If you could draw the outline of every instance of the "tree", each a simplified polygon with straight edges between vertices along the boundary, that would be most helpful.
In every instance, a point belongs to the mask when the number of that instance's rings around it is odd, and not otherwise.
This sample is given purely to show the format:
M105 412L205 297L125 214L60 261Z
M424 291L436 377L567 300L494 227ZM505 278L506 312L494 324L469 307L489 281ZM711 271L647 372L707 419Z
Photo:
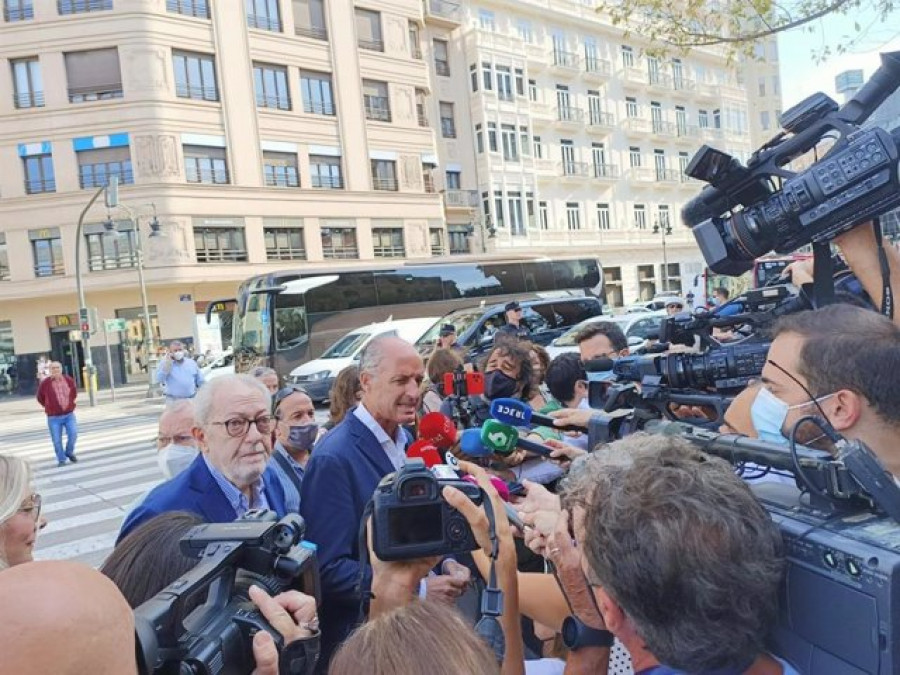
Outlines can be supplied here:
M624 29L626 35L635 34L647 38L652 44L650 52L683 52L692 48L719 47L730 57L753 53L753 44L788 30L800 28L814 31L817 20L833 15L847 16L863 14L876 18L871 24L883 24L896 8L895 0L602 0L596 11L608 16L614 24ZM824 44L816 54L822 60L833 52L842 53L864 36L867 28L853 22L854 35L833 46Z

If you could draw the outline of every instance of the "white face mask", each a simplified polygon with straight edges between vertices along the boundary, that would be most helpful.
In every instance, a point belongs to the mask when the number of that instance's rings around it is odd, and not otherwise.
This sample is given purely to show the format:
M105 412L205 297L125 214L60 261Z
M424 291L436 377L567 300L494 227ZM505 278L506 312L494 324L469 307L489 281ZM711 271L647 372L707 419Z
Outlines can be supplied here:
M171 479L188 467L198 454L198 448L171 443L159 451L157 457L157 462L160 470L167 479Z
M174 360L179 361L183 360L184 356L184 352L182 351L175 351L172 356Z

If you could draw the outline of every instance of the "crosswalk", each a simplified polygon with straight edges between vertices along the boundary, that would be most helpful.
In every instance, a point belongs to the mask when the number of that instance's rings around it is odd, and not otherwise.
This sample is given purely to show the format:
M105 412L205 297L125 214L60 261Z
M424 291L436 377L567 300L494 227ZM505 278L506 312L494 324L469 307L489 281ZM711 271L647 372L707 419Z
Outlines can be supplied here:
M111 550L123 518L133 504L163 478L156 464L155 438L161 403L140 400L113 407L83 408L78 409L79 435L77 446L78 463L57 468L44 416L40 414L23 415L20 419L0 420L0 453L17 456L29 461L33 467L35 488L44 501L42 511L49 523L39 535L35 552L35 559L73 559L98 567Z

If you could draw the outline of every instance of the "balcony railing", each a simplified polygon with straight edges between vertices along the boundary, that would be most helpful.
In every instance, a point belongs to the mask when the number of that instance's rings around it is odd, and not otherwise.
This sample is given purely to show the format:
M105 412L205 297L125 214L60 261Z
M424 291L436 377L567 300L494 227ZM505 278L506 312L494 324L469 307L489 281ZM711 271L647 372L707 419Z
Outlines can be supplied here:
M449 62L445 60L439 59L435 59L434 63L436 75L448 77L450 76L450 71Z
M391 112L389 102L389 98L384 96L373 96L367 95L363 97L367 119L371 120L387 122L391 122Z
M457 137L454 120L451 118L441 118L441 129L442 137L447 138L455 138Z
M568 69L578 69L580 58L578 54L563 50L555 49L551 51L551 62L553 66Z
M627 117L621 121L621 126L626 132L643 133L650 133L652 130L652 125L651 120L645 118L635 117Z
M330 189L337 190L343 188L342 176L322 176L313 174L311 177L311 187L319 189Z
M672 88L672 77L667 73L656 71L648 71L647 76L647 82L649 86L670 89Z
M187 98L196 100L219 101L217 86L205 87L193 85L189 85L185 83L176 83L175 91L177 96L181 98Z
M671 122L660 120L652 120L652 133L656 135L672 137L677 135L677 130L675 125Z
M320 40L327 40L328 36L327 29L323 26L295 25L295 35Z
M65 15L98 11L113 10L113 0L57 0L58 14Z
M404 257L405 255L405 249L403 245L395 245L377 246L377 245L373 247L375 257L387 258Z
M285 110L291 110L291 105L289 96L267 95L261 95L257 94L256 99L257 107Z
M247 23L249 28L253 28L263 30L275 32L282 32L282 24L280 18L273 18L263 15L252 13L247 13Z
M323 245L323 257L326 259L355 259L359 258L358 247L354 244L350 245L341 245L329 246Z
M249 257L245 248L230 248L208 249L198 248L196 251L196 259L198 263L225 262L246 262Z
M412 59L421 60L423 57L421 49L418 44L412 43L410 47L410 55Z
M589 175L589 167L588 163L564 160L557 163L557 168L560 176L585 177Z
M376 177L372 176L373 188L380 191L398 191L398 182L396 178L382 177Z
M56 191L55 179L51 178L46 179L26 179L25 184L25 188L26 194L30 194L51 193Z
M443 256L445 251L443 243L431 243L430 250L432 256ZM4 280L2 276L0 276L0 280Z
M448 189L444 191L444 202L446 208L474 208L477 204L477 191L471 190Z
M429 121L427 116L423 109L417 109L417 117L418 125L425 128L429 127ZM419 108L419 106L416 107Z
M166 8L168 12L199 18L210 19L208 0L166 0Z
M617 165L601 163L596 163L592 165L592 171L591 175L593 178L606 179L619 179L619 170Z
M629 170L628 179L641 183L656 183L656 172L653 168L647 167L633 167Z
M682 175L680 171L673 169L655 168L655 173L656 181L663 183L680 183Z
M589 116L588 123L590 127L613 127L615 124L615 116L610 113L598 111L592 111Z
M299 177L295 169L289 172L285 172L282 167L264 166L265 185L269 187L300 187Z
M190 183L205 184L228 184L229 180L228 169L206 170L200 170L190 167L186 169L186 182Z
M435 184L434 179L430 174L423 174L424 192L432 194L437 192Z
M675 92L684 92L688 93L696 90L696 82L692 79L677 75L674 75L672 81L673 88Z
M267 261L271 261L280 260L284 261L291 260L307 260L307 254L305 248L278 247L280 248L266 248L266 257Z
M128 269L136 267L138 262L138 257L136 252L122 252L119 256L99 254L88 256L88 267L90 272L121 269Z
M3 13L4 20L7 22L16 22L34 19L34 11L31 2L26 3L19 3L18 6L4 6Z
M336 114L334 103L331 101L304 101L303 110L305 113L332 116Z
M122 83L122 82L103 85L95 85L90 87L70 88L68 90L69 102L76 103L104 100L117 99L123 97Z
M699 127L695 125L676 124L676 134L678 138L689 139L695 139L699 137L700 133Z
M359 48L371 51L384 52L384 41L379 39L370 39L358 38L358 44Z
M585 68L585 72L589 74L605 77L609 77L611 74L611 65L609 61L595 57L587 57L584 62Z
M11 277L10 272L10 268L6 265L0 265L0 281L9 281Z
M462 18L462 12L460 4L446 0L424 0L424 13L426 18L455 23L459 23Z
M44 93L41 91L32 91L14 94L13 100L16 108L20 109L24 109L36 107L43 107L45 103L44 98Z
M570 106L562 106L556 108L555 112L557 121L564 122L579 123L583 122L584 116L584 112L582 109Z
M134 183L133 171L129 161L127 166L123 167L121 163L116 162L112 163L104 163L79 165L79 177L80 187L83 189L105 187L109 182L109 178L113 176L118 177L119 184L124 185L129 185Z
M65 269L63 260L35 264L34 271L36 277L65 276Z

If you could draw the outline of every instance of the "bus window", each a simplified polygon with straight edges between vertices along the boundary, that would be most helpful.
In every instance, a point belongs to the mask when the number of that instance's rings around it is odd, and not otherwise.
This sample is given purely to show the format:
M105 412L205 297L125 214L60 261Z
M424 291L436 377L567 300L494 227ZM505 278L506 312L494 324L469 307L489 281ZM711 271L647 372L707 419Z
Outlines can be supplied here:
M374 276L375 285L379 305L440 301L443 300L443 284L441 275L433 270L427 269L406 270L400 269L395 271L385 272L376 272Z
M587 260L565 260L552 262L555 283L557 289L586 288L594 289L599 287L601 283L599 267L595 262Z
M553 264L548 260L521 265L524 270L525 291L538 292L552 290L556 289L553 271Z
M492 277L486 277L481 265L449 265L447 266L434 266L434 272L443 278L445 285L445 298L450 299L480 297L499 294L501 286L499 281Z
M293 348L307 341L308 331L306 319L305 294L301 293L283 293L275 296L275 323L274 330L276 342L276 349L281 350Z
M268 351L268 317L267 312L269 295L264 293L257 294L247 294L240 321L236 322L234 334L234 350L256 355L265 355Z
M506 263L504 264L496 264L484 265L483 269L487 278L493 278L499 281L500 286L494 294L521 294L526 292L525 280L523 276L522 267L521 263Z
M341 274L335 282L312 290L306 294L306 310L310 314L336 312L350 309L365 308L377 305L374 278L372 272L352 272Z
M570 300L563 302L557 302L553 303L553 308L554 312L559 318L558 327L561 326L569 327L577 324L584 320L601 314L601 306L597 301L585 299L586 300Z

